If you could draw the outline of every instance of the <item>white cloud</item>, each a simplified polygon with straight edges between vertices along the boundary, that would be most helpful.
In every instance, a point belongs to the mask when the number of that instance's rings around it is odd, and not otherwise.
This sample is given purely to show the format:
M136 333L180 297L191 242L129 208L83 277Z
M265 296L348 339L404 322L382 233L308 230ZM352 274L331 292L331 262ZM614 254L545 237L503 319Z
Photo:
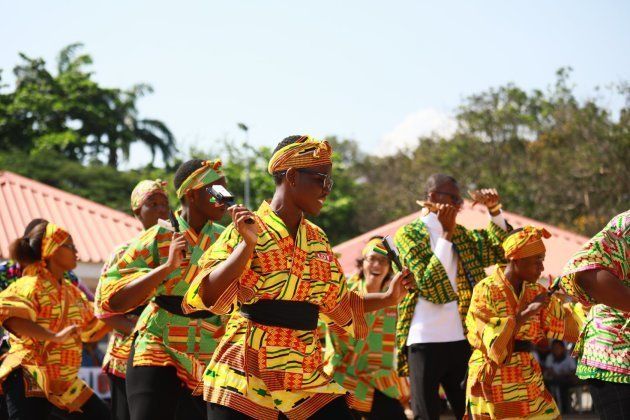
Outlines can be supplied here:
M407 146L415 147L419 137L435 134L446 137L452 136L456 129L456 121L451 115L434 108L424 108L406 116L401 122L388 133L384 135L382 140L381 145L378 149L382 155L392 154Z

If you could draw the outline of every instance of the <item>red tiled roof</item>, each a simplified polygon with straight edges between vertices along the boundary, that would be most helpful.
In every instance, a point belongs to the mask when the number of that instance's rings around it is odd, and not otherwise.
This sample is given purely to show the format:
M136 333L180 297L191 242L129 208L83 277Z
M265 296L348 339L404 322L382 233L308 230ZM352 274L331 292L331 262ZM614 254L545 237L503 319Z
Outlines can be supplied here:
M134 237L143 227L135 218L124 213L67 192L55 188L8 171L0 171L0 258L9 258L8 248L11 241L22 235L24 227L34 218L44 218L69 230L77 247L80 262L101 263L106 260L115 247Z
M546 228L551 233L552 237L544 241L547 249L544 274L561 275L562 268L569 259L589 238L558 228L554 226L506 211L503 211L504 217L515 229L527 225L533 225ZM350 274L356 271L356 259L360 257L360 253L370 237L377 235L384 236L388 235L393 236L399 228L409 223L418 217L420 212L417 212L370 231L336 246L332 250L342 255L339 259L345 273ZM486 208L478 205L473 207L471 201L466 201L462 210L458 215L457 222L469 229L482 228L487 226L489 219Z

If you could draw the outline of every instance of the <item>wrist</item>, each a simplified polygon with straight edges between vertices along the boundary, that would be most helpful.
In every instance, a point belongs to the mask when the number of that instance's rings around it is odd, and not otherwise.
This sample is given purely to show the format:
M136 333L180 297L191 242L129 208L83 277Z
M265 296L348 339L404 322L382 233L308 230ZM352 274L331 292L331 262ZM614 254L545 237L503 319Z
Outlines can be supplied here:
M442 233L441 237L446 240L450 242L451 242L452 237L453 233L451 230L446 230Z
M491 216L497 216L501 213L502 205L501 203L497 203L497 204L490 206L488 206L488 210Z

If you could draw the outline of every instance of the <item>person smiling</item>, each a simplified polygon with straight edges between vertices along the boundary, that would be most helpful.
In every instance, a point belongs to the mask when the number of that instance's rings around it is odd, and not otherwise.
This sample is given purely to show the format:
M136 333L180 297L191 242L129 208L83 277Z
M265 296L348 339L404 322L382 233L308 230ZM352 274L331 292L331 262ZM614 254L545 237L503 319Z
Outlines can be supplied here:
M208 309L217 314L232 314L225 334L204 374L204 398L208 403L208 419L352 418L344 397L347 391L324 373L321 346L317 330L320 315L332 328L341 329L361 340L368 333L364 313L395 305L400 301L410 283L409 271L405 269L394 277L386 291L362 296L349 290L341 269L324 232L305 218L305 214L315 216L319 214L332 188L332 147L325 141L320 141L307 136L289 136L277 146L267 168L277 187L271 202L263 202L255 214L239 204L229 209L233 222L209 251L202 257L202 269L186 294L185 309L191 311Z
M206 161L195 159L181 164L175 174L174 183L182 209L174 214L174 222L177 226L166 227L159 224L147 230L128 247L126 251L101 279L103 283L102 310L111 314L125 314L139 306L147 304L135 327L135 336L126 370L126 389L131 419L193 419L205 417L205 402L192 394L201 380L201 376L223 332L222 318L211 313L183 314L181 306L182 298L199 269L199 258L216 240L224 228L216 222L225 214L226 206L216 201L207 189L214 185L226 185L220 161Z
M407 378L398 377L395 367L396 353L395 342L397 307L388 307L366 314L368 333L366 340L357 340L342 332L337 333L327 328L325 358L327 362L327 370L332 374L335 381L351 392L347 398L349 407L353 410L356 418L402 420L407 418L401 401L409 399L409 386ZM373 237L362 250L361 257L357 262L359 271L348 279L348 288L362 294L385 291L393 277L391 262L382 246L382 237Z

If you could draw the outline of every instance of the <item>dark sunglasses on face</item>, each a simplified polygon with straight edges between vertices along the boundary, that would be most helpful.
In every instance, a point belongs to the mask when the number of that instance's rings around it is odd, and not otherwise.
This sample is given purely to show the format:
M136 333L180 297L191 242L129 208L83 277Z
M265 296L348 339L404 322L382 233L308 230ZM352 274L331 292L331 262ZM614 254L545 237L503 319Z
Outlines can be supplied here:
M76 247L73 243L67 243L67 242L61 245L61 247L64 247L70 249L71 251L78 252L77 248Z
M323 173L310 170L306 169L295 169L299 172L308 174L315 175L321 178L320 184L321 183L323 189L327 190L331 190L334 184L334 180L332 178L331 174Z

